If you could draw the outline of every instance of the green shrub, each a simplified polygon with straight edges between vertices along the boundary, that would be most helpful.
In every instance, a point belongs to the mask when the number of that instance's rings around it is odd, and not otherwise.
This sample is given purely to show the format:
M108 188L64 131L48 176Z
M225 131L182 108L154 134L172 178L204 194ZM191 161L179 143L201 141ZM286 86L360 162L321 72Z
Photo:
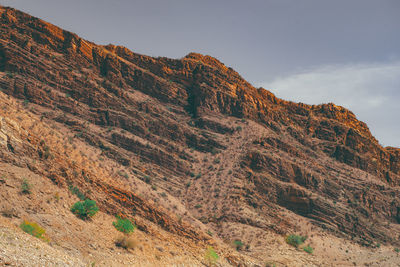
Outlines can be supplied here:
M31 189L32 187L29 183L27 179L23 179L22 183L21 184L21 192L25 194L29 194L31 193Z
M397 254L398 253L400 252L400 249L398 248L394 248L394 250Z
M86 198L85 194L80 191L78 187L70 185L69 187L69 191L70 190L72 194L76 195L80 200L85 200Z
M218 261L219 257L217 253L216 252L213 247L208 247L205 254L205 258L208 263L210 266L214 265Z
M300 247L298 246L304 243L304 242L307 238L307 237L296 235L289 235L286 239L286 241L288 244L293 246L297 248Z
M97 206L96 202L93 200L85 199L87 200L76 202L71 208L71 212L83 220L88 219L93 216L97 213L99 209Z
M33 236L44 240L48 240L45 236L45 230L36 223L34 222L30 222L26 220L25 220L20 224L20 228L25 232Z
M128 219L123 219L117 216L116 219L118 220L115 222L113 222L113 225L117 230L126 234L129 234L135 231L136 225L135 225Z
M242 249L244 245L240 240L235 240L234 243L236 250L238 250L238 251Z
M119 170L121 171L118 171L118 174L126 179L130 178L129 177L129 175L123 171Z
M46 159L50 158L51 159L52 157L52 153L51 155L50 148L46 145L45 144L44 149L43 157Z
M151 178L148 176L144 176L144 181L148 184L152 183L151 182Z
M303 250L308 253L311 254L313 253L313 248L309 246L305 246L304 248L303 246Z
M12 78L14 78L14 73L7 71L5 72L7 77Z

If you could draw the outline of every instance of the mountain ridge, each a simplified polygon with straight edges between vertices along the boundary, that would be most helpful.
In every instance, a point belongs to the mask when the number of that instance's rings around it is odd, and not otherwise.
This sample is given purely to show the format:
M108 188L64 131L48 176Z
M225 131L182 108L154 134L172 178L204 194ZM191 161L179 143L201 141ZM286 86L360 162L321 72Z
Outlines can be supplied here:
M400 149L391 147L383 148L371 134L366 124L358 120L352 112L334 104L309 105L282 100L263 88L255 88L232 69L213 57L192 52L180 59L158 58L137 54L122 46L94 44L58 27L11 8L0 7L1 24L0 53L0 85L4 94L21 101L21 108L47 125L53 125L54 130L67 140L65 151L55 142L46 146L45 138L52 140L48 132L41 137L39 129L35 141L24 138L12 138L12 132L4 127L4 150L1 155L2 160L31 170L51 180L62 189L71 184L85 191L100 204L101 210L112 216L118 211L137 221L143 232L160 227L172 241L179 235L187 246L197 247L209 243L221 249L229 262L258 262L271 257L264 247L271 247L268 235L276 237L295 232L326 231L334 236L368 246L378 243L399 246L400 222ZM236 254L223 246L238 239L249 245L249 249ZM67 155L75 150L82 153L93 150L92 157L77 158L74 165ZM178 204L167 204L159 190ZM22 128L29 132L34 124L26 122ZM26 163L25 157L34 159L41 164ZM50 146L50 153L58 156L53 159L45 157ZM296 225L296 220L305 222L314 226ZM12 109L4 96L2 103ZM18 121L17 109L11 119ZM157 230L151 230L151 235L157 236ZM295 258L286 264L294 266ZM215 232L217 237L212 237L208 232ZM322 256L326 252L316 250Z
M21 17L29 20L33 18L36 20L35 23L38 30L47 33L51 36L64 42L71 42L63 45L66 46L70 46L87 58L93 60L93 48L102 47L125 60L124 55L133 55L139 58L145 58L144 61L157 60L157 58L165 59L167 61L178 61L178 59L164 58L166 57L152 57L134 53L126 47L111 44L98 46L91 42L83 39L74 33L62 29L49 23L21 12L9 7L2 7L2 15L4 22L13 23L17 22L17 18L9 12L14 12L21 20ZM226 66L216 58L207 55L203 55L192 51L181 59L191 59L199 61L209 66L219 68L236 76L246 86L256 90L265 90L265 92L271 102L281 103L292 105L296 102L286 101L278 98L271 92L263 88L255 88L241 77L238 73L231 68ZM339 119L335 112L349 114L341 122L352 120L357 121L353 124L359 124L359 128L353 127L368 137L372 137L366 124L357 120L354 114L350 110L332 103L313 105L298 103L299 105L313 110L328 109L336 119ZM73 43L79 43L77 45ZM264 92L260 94L263 95Z

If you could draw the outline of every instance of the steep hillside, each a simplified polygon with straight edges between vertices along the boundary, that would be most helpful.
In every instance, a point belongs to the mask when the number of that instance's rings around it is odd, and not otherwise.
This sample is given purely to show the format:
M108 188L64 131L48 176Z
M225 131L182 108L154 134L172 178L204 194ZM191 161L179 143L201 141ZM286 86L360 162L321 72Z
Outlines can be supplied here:
M255 88L233 70L214 58L192 53L180 59L155 58L137 54L123 47L112 45L97 45L53 25L11 8L0 7L0 104L2 108L0 114L0 172L1 204L4 211L16 210L0 221L10 231L25 216L48 226L55 250L73 249L83 264L93 261L106 265L206 264L203 251L212 245L220 256L219 265L240 265L325 266L375 264L394 264L400 260L392 248L400 246L400 149L382 147L363 122L359 121L352 112L333 104L326 104L313 106L281 100L263 88ZM137 236L142 248L123 255L122 262L106 260L106 255L120 253L114 243L117 234L111 225L115 214L134 219L138 227ZM90 222L79 220L68 210L77 197L68 189L74 187L98 203L102 215ZM307 242L314 247L314 255L292 248L283 241L288 234L308 235ZM33 195L20 194L18 187L24 176L34 184ZM63 198L55 202L52 198L57 191ZM386 255L382 262L379 255Z

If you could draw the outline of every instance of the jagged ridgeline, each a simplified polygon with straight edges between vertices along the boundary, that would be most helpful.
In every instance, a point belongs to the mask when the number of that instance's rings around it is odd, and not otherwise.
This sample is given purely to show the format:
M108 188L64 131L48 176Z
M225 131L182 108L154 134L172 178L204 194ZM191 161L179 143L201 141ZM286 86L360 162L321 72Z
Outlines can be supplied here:
M253 87L236 72L213 57L192 53L180 59L156 58L137 54L124 47L112 45L97 45L51 24L11 8L0 7L0 81L2 110L0 114L0 157L3 169L15 166L31 171L74 200L95 200L103 216L122 216L136 222L138 231L152 238L172 242L176 248L192 251L183 261L199 264L213 260L223 265L252 264L266 264L265 259L275 259L271 252L271 238L285 240L294 232L310 236L306 239L299 236L303 243L312 242L312 234L328 233L332 237L370 247L380 244L400 246L400 149L381 146L371 134L366 124L358 120L352 112L334 104L309 105L281 100L265 89ZM298 263L322 264L331 258L324 256L313 258L302 251L291 248L294 256L283 263L293 267ZM318 255L318 251L308 246L306 252ZM287 249L284 241L277 250ZM159 249L157 253L164 255L165 251ZM8 198L10 205L18 205Z

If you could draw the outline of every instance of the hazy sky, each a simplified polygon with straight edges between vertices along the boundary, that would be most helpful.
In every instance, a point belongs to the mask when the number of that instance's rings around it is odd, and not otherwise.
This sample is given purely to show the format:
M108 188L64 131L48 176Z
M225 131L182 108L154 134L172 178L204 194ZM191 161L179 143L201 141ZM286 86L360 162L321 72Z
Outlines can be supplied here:
M285 99L312 104L332 102L350 109L362 120L366 122L381 144L400 147L400 0L212 0L78 0L0 0L0 4L14 7L46 20L96 43L123 45L136 52L148 55L180 58L193 51L214 56L237 71L255 86L262 86Z

